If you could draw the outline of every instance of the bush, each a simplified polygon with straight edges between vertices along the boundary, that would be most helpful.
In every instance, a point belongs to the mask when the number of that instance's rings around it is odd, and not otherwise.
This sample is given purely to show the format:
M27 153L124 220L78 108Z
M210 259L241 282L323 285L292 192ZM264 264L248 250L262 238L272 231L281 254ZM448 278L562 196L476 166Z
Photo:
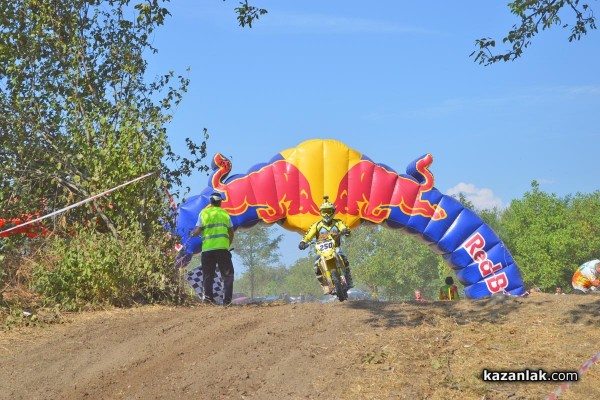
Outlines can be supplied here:
M141 232L132 229L120 233L120 240L109 234L100 233L90 230L82 230L76 235L66 238L50 238L46 246L44 257L38 261L33 273L32 288L45 296L45 301L57 304L67 310L79 310L84 307L104 305L129 306L138 303L152 303L158 301L176 301L179 293L177 277L172 265L172 254L167 250L172 247L170 241L165 237L154 237L146 240Z

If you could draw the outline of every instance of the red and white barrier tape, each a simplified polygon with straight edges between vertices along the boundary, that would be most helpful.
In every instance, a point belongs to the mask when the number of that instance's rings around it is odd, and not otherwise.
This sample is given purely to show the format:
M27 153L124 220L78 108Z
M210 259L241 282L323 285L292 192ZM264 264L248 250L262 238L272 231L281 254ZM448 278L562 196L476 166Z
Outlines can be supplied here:
M34 219L0 232L0 234L6 233L15 230L24 226L29 225L42 220L56 215L91 201L97 198L105 195L114 191L130 184L146 178L149 176L154 174L156 172L151 172L127 182L93 196L89 198L73 204L62 209L53 212L38 218Z
M600 352L591 358L584 363L578 371L577 370L579 378L593 366L600 358ZM547 400L556 400L560 394L564 393L575 381L570 381L562 384L551 394L547 398Z

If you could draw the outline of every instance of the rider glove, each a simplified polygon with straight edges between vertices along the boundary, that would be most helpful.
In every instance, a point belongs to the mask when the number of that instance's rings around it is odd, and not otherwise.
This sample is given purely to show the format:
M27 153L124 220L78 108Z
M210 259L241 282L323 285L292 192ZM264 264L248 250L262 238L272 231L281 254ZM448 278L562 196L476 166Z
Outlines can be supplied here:
M305 250L308 246L304 241L301 241L298 246L299 249L301 250Z

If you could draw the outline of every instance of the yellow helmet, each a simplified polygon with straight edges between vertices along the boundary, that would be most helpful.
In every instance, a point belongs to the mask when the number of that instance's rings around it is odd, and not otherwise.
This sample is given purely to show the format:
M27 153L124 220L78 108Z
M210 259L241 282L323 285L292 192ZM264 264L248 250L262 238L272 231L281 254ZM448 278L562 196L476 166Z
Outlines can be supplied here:
M324 196L324 202L320 207L320 214L326 224L329 225L333 219L334 215L335 215L336 209L335 205L328 201L328 196Z

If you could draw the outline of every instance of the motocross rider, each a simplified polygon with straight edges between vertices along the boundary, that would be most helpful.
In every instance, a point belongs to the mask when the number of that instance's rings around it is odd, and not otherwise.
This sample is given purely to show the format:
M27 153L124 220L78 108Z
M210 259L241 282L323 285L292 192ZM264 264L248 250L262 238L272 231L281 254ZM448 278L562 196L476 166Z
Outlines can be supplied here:
M324 234L335 234L334 237L336 244L336 251L341 257L345 265L346 271L346 277L348 288L354 287L348 260L346 256L342 251L340 247L340 235L350 236L350 230L343 221L334 218L336 210L335 205L328 201L328 196L324 196L324 202L320 207L320 213L322 220L313 223L300 242L298 246L300 250L304 250L310 245L306 244L316 236ZM328 286L325 282L318 264L319 258L316 259L314 268L318 281L323 286L324 294L329 294L329 290Z

